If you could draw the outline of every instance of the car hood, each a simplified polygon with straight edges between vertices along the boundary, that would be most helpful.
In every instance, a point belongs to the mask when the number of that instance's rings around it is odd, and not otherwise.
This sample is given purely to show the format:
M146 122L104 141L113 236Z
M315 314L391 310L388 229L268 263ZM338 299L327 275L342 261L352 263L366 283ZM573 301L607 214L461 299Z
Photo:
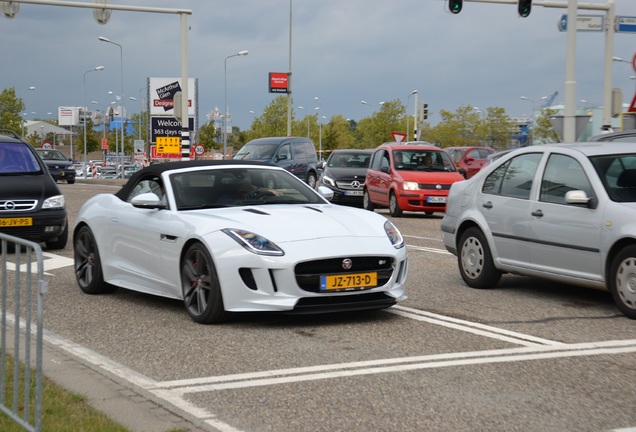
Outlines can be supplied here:
M41 201L46 198L57 195L61 195L60 191L48 173L37 175L11 176L11 181L6 180L10 177L0 176L0 199L6 200L29 199L35 199Z
M399 171L404 181L411 181L421 183L429 183L450 184L464 180L463 176L457 172L453 171L445 172L447 171L433 171L429 172L425 171Z
M386 237L384 226L385 218L380 215L360 209L342 207L329 204L319 204L317 205L276 205L233 207L209 210L197 210L188 212L193 218L192 222L198 226L214 226L220 229L227 228L235 228L244 229L264 236L270 240L280 243L330 237Z
M324 171L325 175L335 178L352 177L356 176L364 178L368 169L369 168L361 168L339 167L329 167Z

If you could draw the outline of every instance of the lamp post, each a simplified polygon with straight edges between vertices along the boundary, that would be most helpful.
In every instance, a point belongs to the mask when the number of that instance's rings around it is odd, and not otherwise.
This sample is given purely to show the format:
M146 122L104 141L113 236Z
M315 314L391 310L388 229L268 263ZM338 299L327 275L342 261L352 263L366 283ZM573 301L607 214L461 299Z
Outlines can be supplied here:
M90 70L84 72L83 88L84 90L84 105L83 109L85 110L83 118L84 128L84 141L83 143L84 147L83 162L86 166L87 154L87 142L86 119L86 112L87 108L86 95L86 77L87 73L105 70L104 66L98 66ZM72 159L72 153L71 156Z
M29 91L33 91L37 88L35 86L31 86L24 90L25 92ZM24 138L24 124L26 120L26 117L22 122L22 138ZM26 116L27 113L25 112L24 111L23 116ZM26 103L24 108L26 109Z
M534 143L534 129L536 125L536 103L540 101L548 99L546 95L537 99L532 99L525 96L521 96L520 99L530 101L532 104L532 121L531 123L532 133L530 137L530 141L529 145L533 145Z
M121 117L121 144L122 150L121 149L122 156L124 151L124 115L125 111L124 102L124 85L123 62L123 49L122 45L112 41L105 37L101 36L97 38L101 41L112 44L118 46L120 50L120 68L121 90ZM118 152L118 147L116 147L116 159ZM121 161L121 162L123 166L123 161Z
M227 133L226 129L227 125L227 110L228 112L227 103L227 60L230 58L240 56L244 56L248 55L248 50L242 50L237 53L226 57L224 67L224 113L222 119L222 126L223 148L223 152L222 159L224 160L226 156L227 148Z
M408 143L409 139L409 123L408 106L408 102L410 97L418 93L418 90L413 90L407 97L406 121L406 140ZM417 120L418 119L414 119L415 123Z

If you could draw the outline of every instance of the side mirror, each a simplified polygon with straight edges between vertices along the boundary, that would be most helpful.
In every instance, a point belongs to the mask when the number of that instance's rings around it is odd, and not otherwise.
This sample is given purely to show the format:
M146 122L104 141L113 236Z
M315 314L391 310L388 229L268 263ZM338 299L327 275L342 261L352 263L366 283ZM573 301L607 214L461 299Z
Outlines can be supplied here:
M326 199L330 201L333 199L334 193L330 188L323 186L319 186L318 189L319 194L325 198Z
M161 201L159 197L155 194L151 192L140 194L134 197L131 201L132 205L137 208L145 208L149 209L156 208L165 208L166 206Z

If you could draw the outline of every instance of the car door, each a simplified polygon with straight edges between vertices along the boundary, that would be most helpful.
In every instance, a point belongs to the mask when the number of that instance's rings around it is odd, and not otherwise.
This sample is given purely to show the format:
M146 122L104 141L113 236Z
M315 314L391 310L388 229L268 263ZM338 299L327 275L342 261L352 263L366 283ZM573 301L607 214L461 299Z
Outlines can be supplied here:
M570 276L596 280L602 280L602 262L600 248L602 233L605 228L603 221L603 209L599 206L593 208L565 203L565 193L572 190L583 190L590 197L596 196L592 186L580 162L571 156L552 152L548 159L541 180L538 200L532 203L530 228L534 240L531 255L532 265L544 272L565 274Z
M286 143L280 146L274 158L274 162L279 166L285 169L298 176L297 169L296 169L292 154L292 148L291 143Z
M530 199L535 176L542 153L525 153L510 160L488 175L484 181L481 194L477 199L477 205L483 216L492 235L494 245L493 258L506 266L525 267L530 260L530 248L533 241L529 223L532 204Z
M365 181L365 186L372 202L378 204L386 206L388 205L388 201L391 178L389 172L391 171L388 150L382 149L375 153L371 162L371 166L367 173Z

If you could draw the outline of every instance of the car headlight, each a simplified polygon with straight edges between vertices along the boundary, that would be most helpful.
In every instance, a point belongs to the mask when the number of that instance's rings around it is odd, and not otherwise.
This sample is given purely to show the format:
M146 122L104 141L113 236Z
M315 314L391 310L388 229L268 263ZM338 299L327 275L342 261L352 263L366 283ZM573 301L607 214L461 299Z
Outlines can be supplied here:
M407 181L403 182L403 189L406 190L419 190L419 186L417 182L414 182Z
M404 240L400 232L397 228L392 222L387 220L384 225L384 228L387 235L393 246L397 249L404 247Z
M285 255L284 254L283 250L274 243L262 236L248 231L229 228L221 230L249 251L253 253L262 255L279 256Z
M65 206L65 200L64 195L58 195L46 199L43 201L42 208L45 209L53 209L64 208Z
M324 183L330 186L335 187L335 185L336 187L335 180L328 176L327 175L323 175L322 179L323 183Z

